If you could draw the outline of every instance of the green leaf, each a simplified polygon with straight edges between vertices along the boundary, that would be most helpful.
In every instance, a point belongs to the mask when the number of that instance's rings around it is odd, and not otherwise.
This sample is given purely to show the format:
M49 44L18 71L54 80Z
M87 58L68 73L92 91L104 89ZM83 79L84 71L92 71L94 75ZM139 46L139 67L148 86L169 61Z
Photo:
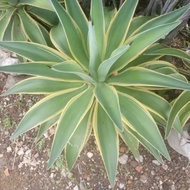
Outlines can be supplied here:
M4 32L3 39L1 40L6 41L11 41L12 39L12 33L13 23L13 19L11 19L8 24L8 26L7 26L5 31ZM0 22L1 25L1 21ZM1 17L0 19L1 20Z
M139 150L139 141L130 133L129 133L125 128L123 132L119 132L119 134L125 143L128 147L135 157L135 158L139 158L140 154L138 148Z
M165 133L165 137L168 137L170 131L174 122L176 117L177 117L179 112L188 104L189 104L190 100L190 92L186 91L184 91L175 101L172 107L169 117Z
M79 94L68 103L68 105L64 111L63 111L56 130L52 146L50 158L48 164L48 168L52 166L55 161L59 156L63 150L65 146L69 141L72 136L72 135L77 128L81 122L92 105L93 101L93 90L90 86L88 89Z
M121 118L121 114L120 110L119 101L118 97L117 92L114 88L115 87L108 86L107 84L103 83L97 83L96 87L95 88L95 95L97 100L103 108L113 122L118 128L121 131L123 131L123 126Z
M2 41L7 27L8 27L9 23L11 20L11 18L16 9L14 8L11 8L7 9L5 13L0 19L0 27L1 25L0 30L0 41Z
M29 13L44 23L49 26L53 26L57 25L59 21L57 16L54 11L52 11L45 9L34 7L29 7L31 8L27 9L28 14Z
M12 36L12 40L15 41L26 41L27 38L25 34L21 25L20 20L18 16L19 15L14 15L13 21L12 32L11 30Z
M19 0L19 4L17 5L28 5L33 7L42 8L40 9L45 9L53 11L51 4L50 5L49 1L45 0L39 0L41 1L37 0Z
M129 49L113 66L111 70L112 73L119 70L123 68L132 61L137 58L141 54L151 45L161 38L166 35L177 26L181 23L179 22L174 22L176 23L171 23L164 25L160 25L156 27L146 31L138 35L134 40L131 45Z
M144 106L132 97L122 93L119 93L119 100L124 122L133 130L135 131L147 141L162 154L168 159L170 159L170 157L162 137L156 124L151 116ZM137 112L138 113L138 117L136 117Z
M105 27L104 12L103 7L102 0L92 0L91 3L91 11L90 13L92 24L94 27L95 35L95 39L97 39L97 46L100 57L101 58L103 58L105 53Z
M89 41L89 52L90 56L89 69L90 74L96 79L98 78L97 74L98 66L100 65L101 61L100 55L99 53L97 41L95 33L94 26L93 27L92 22L89 22L89 31L88 35Z
M135 31L145 23L148 23L146 22L153 18L152 16L139 16L134 18L133 18L130 25L126 38L126 39L130 38L131 34Z
M127 125L126 123L125 128L129 133L130 133L136 138L137 138L140 143L156 158L160 163L163 163L162 157L161 156L157 149L156 149L145 139L136 131L127 126Z
M52 70L54 70L58 72L64 73L68 73L73 74L80 77L82 79L86 82L92 83L96 83L95 82L89 75L87 75L77 63L73 61L64 61L66 62L55 64L57 65L52 66Z
M68 90L59 92L48 96L37 103L29 110L21 121L19 125L11 138L13 139L24 133L29 130L49 120L59 114L73 97L77 96L80 93L86 89L86 86L81 87L83 88L79 88L75 90Z
M59 119L60 115L56 115L56 116L45 122L40 125L39 129L38 134L35 141L36 141L36 142L40 140L41 137L42 139L42 137L47 130L56 124Z
M105 81L110 69L119 58L129 49L129 45L124 45L126 46L122 46L118 48L114 51L112 53L110 57L111 58L109 58L102 62L98 69L98 78L99 82L103 82Z
M106 168L109 179L110 182L112 187L114 187L115 180L117 167L119 151L119 145L118 136L115 127L113 123L110 119L107 114L101 106L97 103L95 107L94 117L93 120L94 126L93 124L94 133L99 149L100 150L103 161Z
M106 54L106 58L108 58L113 51L123 43L126 37L131 21L135 11L136 5L137 7L138 0L126 0L123 4L122 6L116 14L111 22L106 35L107 35L107 45Z
M157 17L152 19L139 27L133 34L133 35L139 33L143 32L150 29L160 25L166 24L166 25L172 22L179 21L181 22L181 18L190 7L189 5L187 5L185 6L180 8L176 10L172 11L168 13Z
M80 34L80 30L72 18L60 4L58 1L54 0L50 0L51 3L58 17L61 24L65 31L70 49L73 56L80 64L82 66L87 70L89 62L88 64L87 50L85 46L83 37Z
M66 150L65 148L66 155L67 165L69 169L70 170L71 170L77 159L85 144L89 137L89 133L90 134L92 130L91 121L91 112L88 112L79 125L72 135L72 136L66 146Z
M176 57L184 60L188 67L190 67L190 55L184 51L180 50L181 49L169 48L164 48L157 50L146 54L149 55L162 55L160 56L168 55Z
M187 103L178 114L179 116L182 127L184 127L190 116L190 103Z
M64 30L61 24L59 22L59 24L53 27L50 31L50 37L52 41L52 42L57 49L65 54L65 56L72 58L73 58L72 54L71 54L67 40L67 38Z
M13 87L3 94L3 96L11 94L21 94L19 93L26 94L51 94L51 93L69 89L75 88L79 87L83 85L83 83L71 82L65 82L57 80L53 80L44 78L36 77L31 77L33 78L26 79L18 83Z
M165 127L168 119L171 108L171 105L163 98L155 93L152 92L147 90L140 89L129 87L116 87L116 90L120 92L130 96L134 98L138 101L143 104L145 108L149 111L151 115L159 121L159 124ZM179 120L179 119L175 121L174 126L176 130L181 131L181 126Z
M24 8L20 9L19 8L18 15L19 16L21 23L21 25L23 29L24 32L25 30L25 35L27 36L30 41L41 44L46 45L47 45L47 44L43 35L40 29L40 28L35 20L28 14L27 13Z
M65 0L66 5L66 9L69 14L73 19L76 23L78 27L79 27L81 32L83 36L83 38L85 42L84 42L86 45L87 47L87 43L88 27L88 21L79 4L77 0L69 1L71 0Z
M162 87L174 89L189 90L190 90L190 84L189 84L185 82L163 74L147 69L138 67L133 67L129 69L128 69L120 74L119 74L108 79L108 82L113 85L120 86L144 86L149 87L147 86L158 87Z
M21 56L29 60L34 61L45 61L60 62L65 61L65 57L57 51L55 49L48 47L47 46L31 42L17 42L13 41L15 42L0 42L0 47L7 49L10 51L12 51Z
M35 76L48 77L46 78L54 79L58 79L63 81L67 81L71 82L76 81L82 81L81 78L75 75L68 73L63 73L57 72L52 70L50 66L46 65L48 64L52 65L57 63L47 62L35 62L29 63L29 62L27 63L18 64L14 65L4 66L0 67L0 71L3 72L15 73L24 74Z

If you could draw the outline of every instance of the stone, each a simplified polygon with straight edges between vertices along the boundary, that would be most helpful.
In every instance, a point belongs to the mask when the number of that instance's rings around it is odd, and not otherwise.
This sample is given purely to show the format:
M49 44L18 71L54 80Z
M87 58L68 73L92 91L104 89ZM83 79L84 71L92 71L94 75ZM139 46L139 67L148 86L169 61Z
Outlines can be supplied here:
M161 165L159 161L155 160L152 160L152 163L158 166L160 166Z
M88 152L87 154L88 158L92 158L93 154L94 153Z
M148 179L146 175L141 175L140 177L140 181L144 183L145 183L149 180Z
M128 155L124 154L120 156L118 160L120 164L124 165L125 164L126 164L128 159Z

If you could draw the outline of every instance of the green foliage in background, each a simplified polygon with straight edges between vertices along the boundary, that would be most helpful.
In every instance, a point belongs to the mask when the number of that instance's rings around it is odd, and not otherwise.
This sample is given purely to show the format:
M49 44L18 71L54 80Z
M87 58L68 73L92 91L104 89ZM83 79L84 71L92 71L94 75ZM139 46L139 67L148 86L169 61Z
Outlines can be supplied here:
M177 68L170 63L159 58L167 54L167 51L161 52L166 49L156 42L167 35L171 31L180 24L180 19L190 6L183 7L173 12L155 18L145 17L139 17L133 18L138 0L126 0L118 11L110 11L104 8L101 0L91 0L91 19L87 20L77 0L65 0L65 9L57 0L50 0L53 9L60 22L50 30L50 39L56 49L40 42L25 42L21 41L9 42L0 42L0 46L14 52L28 60L27 62L16 65L0 67L0 72L10 72L31 75L32 77L21 81L3 95L16 94L43 94L47 96L34 105L27 113L21 121L12 138L15 138L35 127L39 126L38 140L51 127L56 124L56 128L48 166L51 167L64 149L65 151L68 168L71 169L93 130L111 185L114 186L119 152L119 138L120 136L135 156L139 157L139 143L143 145L158 161L162 162L162 155L170 161L170 157L157 125L166 126L171 107L169 103L154 92L161 89L177 89L189 91L190 86L186 78L178 72ZM178 115L172 125L179 133L182 129ZM171 129L167 126L166 133ZM175 52L174 56L178 56Z

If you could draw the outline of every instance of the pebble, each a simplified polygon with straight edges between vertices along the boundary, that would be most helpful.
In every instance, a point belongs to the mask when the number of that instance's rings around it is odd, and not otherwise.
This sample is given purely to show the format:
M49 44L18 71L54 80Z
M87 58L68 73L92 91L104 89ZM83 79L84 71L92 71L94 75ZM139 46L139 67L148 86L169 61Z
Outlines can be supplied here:
M152 164L153 163L158 166L162 165L159 163L161 162L159 162L156 160L152 160Z
M164 164L163 163L162 167L165 171L166 170L168 169L168 165Z
M79 190L78 186L77 185L72 189L75 190Z
M126 186L122 183L120 183L119 186L120 189L122 189Z
M88 158L92 158L93 154L94 153L88 152L87 154Z
M9 147L7 147L7 153L9 153L13 150L12 149L9 145Z
M120 164L124 165L125 164L127 163L128 157L126 154L124 154L120 156L118 160Z
M145 183L149 180L148 179L146 175L141 175L140 177L140 181L144 183Z
M20 148L20 150L18 150L17 154L20 156L24 154L23 148Z
M135 168L138 164L138 162L136 161L132 161L131 160L130 165Z
M151 175L155 176L153 175L155 175L155 171L152 170L151 173Z
M0 158L4 157L3 156L3 154L0 154Z

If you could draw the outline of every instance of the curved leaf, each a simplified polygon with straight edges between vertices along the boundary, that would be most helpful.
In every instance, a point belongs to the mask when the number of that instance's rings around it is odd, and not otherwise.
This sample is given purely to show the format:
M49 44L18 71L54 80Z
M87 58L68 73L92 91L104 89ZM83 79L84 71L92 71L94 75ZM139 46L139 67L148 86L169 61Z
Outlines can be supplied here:
M106 58L108 58L113 51L118 47L119 47L121 43L125 40L130 24L135 11L136 5L137 7L138 0L126 0L123 4L122 6L116 14L111 22L106 35L107 35L107 43L106 54Z
M21 121L19 125L11 138L13 139L17 137L23 133L47 121L59 114L73 97L77 96L80 93L86 89L86 85L81 88L63 91L57 93L51 94L53 95L48 96L37 103L29 110Z
M113 87L106 85L108 84L102 83L97 83L96 87L95 88L95 95L97 100L103 108L113 122L118 128L121 131L123 131L123 126L121 118L121 114L117 92Z
M45 77L53 79L58 79L64 81L82 81L81 78L75 75L68 73L63 73L57 72L52 70L50 66L46 65L49 63L47 61L46 63L40 62L35 62L29 63L30 62L26 63L18 64L13 65L5 66L0 67L0 71L3 72L15 73L32 75L33 76L38 76ZM57 64L55 63L49 62L50 65Z
M168 137L170 131L172 127L173 123L175 120L175 119L180 111L190 102L190 92L186 91L184 91L175 101L172 107L169 117L166 129L165 136L166 137Z
M128 50L130 46L128 45L126 45L118 48L114 51L113 52L110 57L110 58L107 59L101 63L98 69L98 78L99 82L103 82L105 81L110 69L119 58Z
M97 39L97 46L100 57L101 58L103 58L105 51L105 27L104 12L103 7L102 0L92 0L91 3L91 8L90 13L92 24L94 28L95 34L95 39Z
M47 45L47 44L43 35L40 29L40 28L35 20L29 15L28 14L25 10L24 7L23 9L19 9L18 14L19 17L21 22L22 27L25 32L25 34L28 38L30 41L41 44L46 45Z
M78 76L85 81L91 83L95 83L95 81L90 76L85 73L84 72L82 69L76 62L72 61L65 61L65 62L57 64L53 66L52 65L52 70L54 70L58 72L64 73L68 73Z
M93 121L94 125L93 124L94 133L99 149L100 150L103 161L106 168L109 179L110 182L112 187L114 186L116 174L118 160L119 150L119 145L118 136L115 127L113 123L110 119L107 114L101 106L97 103L95 107L95 109Z
M34 61L44 61L61 62L66 60L66 59L63 54L60 54L59 52L52 48L48 47L44 45L31 42L17 42L13 41L15 42L0 42L0 47L7 49L10 51L12 51L21 56L29 60Z
M40 139L48 129L52 127L52 126L56 124L59 119L60 115L56 115L56 116L45 122L40 125L39 129L38 134L35 141L36 141L36 142L40 140Z
M118 86L144 86L161 87L186 90L190 90L190 84L172 77L147 69L138 67L133 67L129 69L128 69L120 74L112 77L109 79L108 80L109 83Z
M61 24L65 31L70 49L73 56L81 65L82 66L87 69L89 64L86 50L87 51L82 39L83 38L80 34L80 30L72 18L60 4L57 0L50 0L51 3L58 17Z
M26 94L51 94L51 93L69 89L75 88L79 87L83 85L83 83L79 83L75 82L76 83L66 82L60 81L37 77L31 77L33 78L26 79L18 83L13 87L3 94L3 96L11 94L21 94L19 93Z
M83 34L83 38L85 42L85 43L87 47L87 43L88 27L88 21L86 17L77 0L72 0L74 1L68 0L67 0L65 1L66 5L66 9L70 16L73 18L80 29L81 31L82 36Z
M91 21L90 21L88 26L89 28L88 38L89 40L89 57L90 55L89 60L90 58L89 63L89 71L92 76L96 79L98 78L97 74L98 66L100 65L101 61L100 55L102 55L99 52L98 48L97 39L95 34L94 25L93 26Z
M111 73L112 73L119 70L123 68L128 64L135 59L147 49L150 45L154 43L167 34L181 23L179 22L176 22L167 24L164 25L160 25L150 29L140 34L135 38L130 47L128 51L119 59L118 60L116 64L115 63L111 69Z
M52 42L57 49L65 54L65 56L71 57L72 59L72 55L70 51L66 36L64 29L63 29L61 24L59 22L59 24L53 27L50 31L50 37L52 41Z
M119 99L121 110L121 112L123 116L124 121L131 129L135 131L147 141L162 154L168 159L170 159L170 157L162 137L156 124L149 113L146 110L142 104L141 104L136 100L134 98L122 93L119 93ZM138 113L138 117L136 117L137 112Z
M90 134L92 130L91 121L91 112L90 112L86 114L86 115L81 122L77 128L72 135L72 136L66 146L65 152L66 154L67 165L69 169L70 170L71 170L78 157L84 146L89 137L89 133Z
M168 55L172 56L177 57L184 60L188 67L190 67L190 55L184 51L180 50L181 49L169 48L164 48L151 52L147 53L147 55L162 55L160 56Z
M48 163L48 167L51 167L55 161L59 156L63 150L65 146L69 141L72 136L73 133L77 128L81 122L92 105L93 101L93 90L90 86L88 89L79 94L68 103L68 105L64 111L63 111L56 130L53 142L53 145L52 145L50 158Z
M8 9L7 9L3 16L0 18L0 27L1 25L0 30L0 41L2 41L7 27L8 27L10 21L12 16L16 9L14 8L10 8Z

